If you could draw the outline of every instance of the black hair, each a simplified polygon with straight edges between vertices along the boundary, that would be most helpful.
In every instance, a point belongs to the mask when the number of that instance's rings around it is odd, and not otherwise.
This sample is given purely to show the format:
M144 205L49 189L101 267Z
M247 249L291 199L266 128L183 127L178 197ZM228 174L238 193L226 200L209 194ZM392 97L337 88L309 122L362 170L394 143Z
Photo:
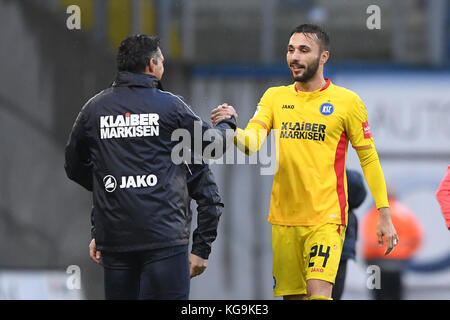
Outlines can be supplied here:
M291 36L296 33L310 34L314 34L316 35L318 40L319 40L320 46L322 51L329 50L329 44L330 42L328 34L323 30L320 26L312 24L301 24L293 29L290 35Z
M139 35L130 35L121 42L117 56L117 65L118 71L127 71L135 73L140 73L144 72L146 67L152 58L155 59L155 65L158 59L160 41L158 37L138 34Z

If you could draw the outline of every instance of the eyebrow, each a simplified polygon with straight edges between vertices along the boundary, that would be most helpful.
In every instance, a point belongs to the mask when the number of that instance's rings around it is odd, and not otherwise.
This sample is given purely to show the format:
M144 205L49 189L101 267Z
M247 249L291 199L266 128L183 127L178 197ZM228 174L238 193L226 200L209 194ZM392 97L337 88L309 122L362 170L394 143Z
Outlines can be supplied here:
M312 48L307 45L300 45L296 48L301 49L306 49L304 48L308 49L310 49ZM290 45L289 43L288 48L295 48L295 46L291 44Z

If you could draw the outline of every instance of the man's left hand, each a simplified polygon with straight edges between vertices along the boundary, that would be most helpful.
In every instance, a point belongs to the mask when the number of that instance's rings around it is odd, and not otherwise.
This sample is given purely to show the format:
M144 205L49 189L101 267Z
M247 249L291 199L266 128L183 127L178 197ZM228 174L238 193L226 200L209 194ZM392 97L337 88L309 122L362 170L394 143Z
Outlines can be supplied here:
M199 275L203 273L207 267L208 263L208 260L202 258L196 255L191 253L189 258L190 270L190 277L192 278Z
M378 244L381 248L383 245L383 236L386 241L386 248L385 255L388 255L395 247L398 243L399 239L396 231L391 219L390 215L390 211L389 207L379 208L379 219L377 229Z

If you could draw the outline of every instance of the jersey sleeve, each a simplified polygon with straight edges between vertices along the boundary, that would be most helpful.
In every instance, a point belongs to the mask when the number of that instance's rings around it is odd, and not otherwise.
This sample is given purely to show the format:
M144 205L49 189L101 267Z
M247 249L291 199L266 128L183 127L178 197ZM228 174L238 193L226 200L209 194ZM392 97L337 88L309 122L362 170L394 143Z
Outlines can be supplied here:
M345 122L345 129L349 139L359 158L360 162L365 178L376 204L377 208L389 207L386 184L384 176L376 149L375 150L374 140L370 128L366 108L364 104L359 97L356 96L352 106L350 106L348 115Z
M264 94L258 104L255 112L253 116L249 121L245 129L243 130L239 128L236 131L234 142L239 149L247 154L251 155L259 150L273 127L273 88L269 88Z
M371 133L369 124L368 119L366 108L364 104L359 97L356 96L351 107L349 108L349 112L345 124L345 128L349 139L352 145L355 150L364 149L374 148L374 140Z

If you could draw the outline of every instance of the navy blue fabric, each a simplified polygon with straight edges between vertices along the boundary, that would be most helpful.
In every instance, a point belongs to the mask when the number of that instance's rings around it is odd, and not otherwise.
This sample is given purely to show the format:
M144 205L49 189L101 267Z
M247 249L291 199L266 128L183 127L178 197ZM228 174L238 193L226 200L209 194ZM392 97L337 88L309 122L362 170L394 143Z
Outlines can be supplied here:
M177 246L168 248L130 252L102 252L101 263L104 268L104 277L105 299L110 300L187 300L189 297L190 283L188 246Z
M190 220L189 207L191 195L188 189L188 167L184 164L173 164L171 155L172 151L180 142L171 140L175 129L186 129L192 139L199 134L195 124L201 126L200 135L210 129L216 133L215 140L224 142L227 136L226 129L236 129L235 117L223 121L213 128L199 118L181 98L161 89L160 83L154 76L127 72L119 72L112 86L104 90L88 101L79 114L72 129L65 151L65 169L68 177L87 189L93 192L93 219L95 223L95 238L98 251L128 252L188 244L190 232ZM127 114L135 115L158 114L158 135L144 137L131 135L125 137L100 139L102 119L116 119ZM155 176L156 184L149 187L119 187L122 180L135 177L151 176ZM112 178L116 179L118 188L107 190ZM202 193L216 195L216 189L206 188ZM213 141L203 141L203 149L207 147ZM204 256L209 249L204 246L201 250ZM215 228L206 226L205 231ZM215 206L215 202L206 204ZM218 221L216 217L212 221Z
M357 234L358 232L358 221L356 216L353 211L353 210L361 205L365 198L367 194L366 190L364 186L363 179L362 175L356 171L347 169L348 197L349 212L348 213L348 221L341 259L342 260L355 259L356 253L356 242L358 238Z

